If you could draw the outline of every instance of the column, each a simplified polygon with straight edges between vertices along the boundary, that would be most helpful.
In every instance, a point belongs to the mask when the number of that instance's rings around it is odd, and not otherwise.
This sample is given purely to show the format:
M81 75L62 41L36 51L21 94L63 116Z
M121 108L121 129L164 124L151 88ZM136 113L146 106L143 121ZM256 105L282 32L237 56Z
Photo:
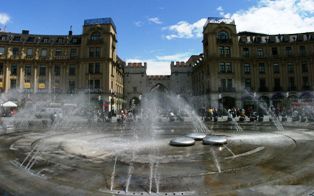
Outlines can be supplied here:
M38 73L38 67L36 64L34 67L33 82L34 93L37 93L38 87L38 75L37 77Z
M52 65L48 65L48 93L51 93L52 85Z
M5 69L4 80L4 85L5 85L4 90L5 92L9 92L8 91L10 88L10 76L11 72L10 70L10 66L9 64L5 64L5 68L3 69Z
M19 73L18 77L19 81L19 86L20 90L23 90L24 88L23 84L24 86L24 72L23 65L20 65L19 68Z

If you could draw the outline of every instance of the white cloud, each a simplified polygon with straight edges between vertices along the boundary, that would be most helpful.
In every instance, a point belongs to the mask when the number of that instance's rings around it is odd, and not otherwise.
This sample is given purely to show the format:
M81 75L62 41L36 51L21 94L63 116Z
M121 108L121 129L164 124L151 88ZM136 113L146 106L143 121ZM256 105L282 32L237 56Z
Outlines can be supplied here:
M230 17L234 19L236 23L238 31L251 31L270 34L289 33L294 33L303 32L314 31L314 0L275 0L277 1L269 0L259 0L258 4L246 10L240 10L233 14L229 13L224 15L226 17Z
M171 61L187 61L188 59L191 55L191 53L187 52L185 53L180 53L169 55L157 56L154 58L147 58L149 59L141 58L131 58L126 60L127 64L129 62L147 62L147 74L150 75L170 75L171 71L170 70L170 65Z
M224 10L222 7L223 6L219 6L216 10L218 11L220 16L221 16L225 15Z
M158 24L162 24L162 21L157 17L151 17L153 18L148 18L148 21L151 23Z
M202 37L202 35L203 27L207 19L205 18L203 18L193 23L190 23L185 21L181 21L174 25L168 26L169 27L164 27L163 30L167 30L172 33L165 36L166 39L170 40L178 38L183 38L187 39L194 38L198 38Z
M191 53L187 52L185 53L179 53L171 55L157 56L156 57L157 60L166 61L187 61L188 59L191 55Z
M304 10L308 12L314 13L314 1L312 0L302 0L299 2L299 6Z
M138 21L134 22L134 25L138 27L142 27L143 26L143 22L141 21Z
M7 24L10 20L10 16L8 14L4 13L0 13L0 24L4 25Z

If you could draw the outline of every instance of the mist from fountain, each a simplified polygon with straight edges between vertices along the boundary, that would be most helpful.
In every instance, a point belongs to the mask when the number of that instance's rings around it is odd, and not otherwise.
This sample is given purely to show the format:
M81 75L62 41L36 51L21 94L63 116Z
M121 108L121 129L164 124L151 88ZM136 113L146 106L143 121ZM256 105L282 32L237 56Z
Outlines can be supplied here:
M249 91L245 89L244 91L246 95L250 96L256 104L259 107L257 108L261 108L267 115L271 116L271 119L278 131L285 131L285 130L282 124L279 119L273 112L274 111L272 111L267 108L267 104L262 100L259 101L254 94L250 93Z

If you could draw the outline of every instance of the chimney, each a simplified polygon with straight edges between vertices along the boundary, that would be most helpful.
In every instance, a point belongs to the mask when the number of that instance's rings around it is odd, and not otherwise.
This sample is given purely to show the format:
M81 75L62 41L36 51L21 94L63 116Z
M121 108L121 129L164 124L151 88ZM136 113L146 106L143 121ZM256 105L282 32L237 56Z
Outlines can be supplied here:
M72 32L73 34L72 30L72 26L71 24L70 29L68 35L71 36L72 36Z

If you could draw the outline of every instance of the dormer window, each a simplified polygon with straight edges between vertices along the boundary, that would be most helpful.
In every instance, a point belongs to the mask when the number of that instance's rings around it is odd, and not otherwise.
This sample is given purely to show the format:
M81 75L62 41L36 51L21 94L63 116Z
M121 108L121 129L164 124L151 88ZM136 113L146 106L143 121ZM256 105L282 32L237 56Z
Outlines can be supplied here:
M95 41L100 39L101 37L100 33L99 32L95 32L91 34L90 39L90 40Z
M218 34L218 39L221 40L225 40L229 39L229 35L228 32L224 31L220 31Z

